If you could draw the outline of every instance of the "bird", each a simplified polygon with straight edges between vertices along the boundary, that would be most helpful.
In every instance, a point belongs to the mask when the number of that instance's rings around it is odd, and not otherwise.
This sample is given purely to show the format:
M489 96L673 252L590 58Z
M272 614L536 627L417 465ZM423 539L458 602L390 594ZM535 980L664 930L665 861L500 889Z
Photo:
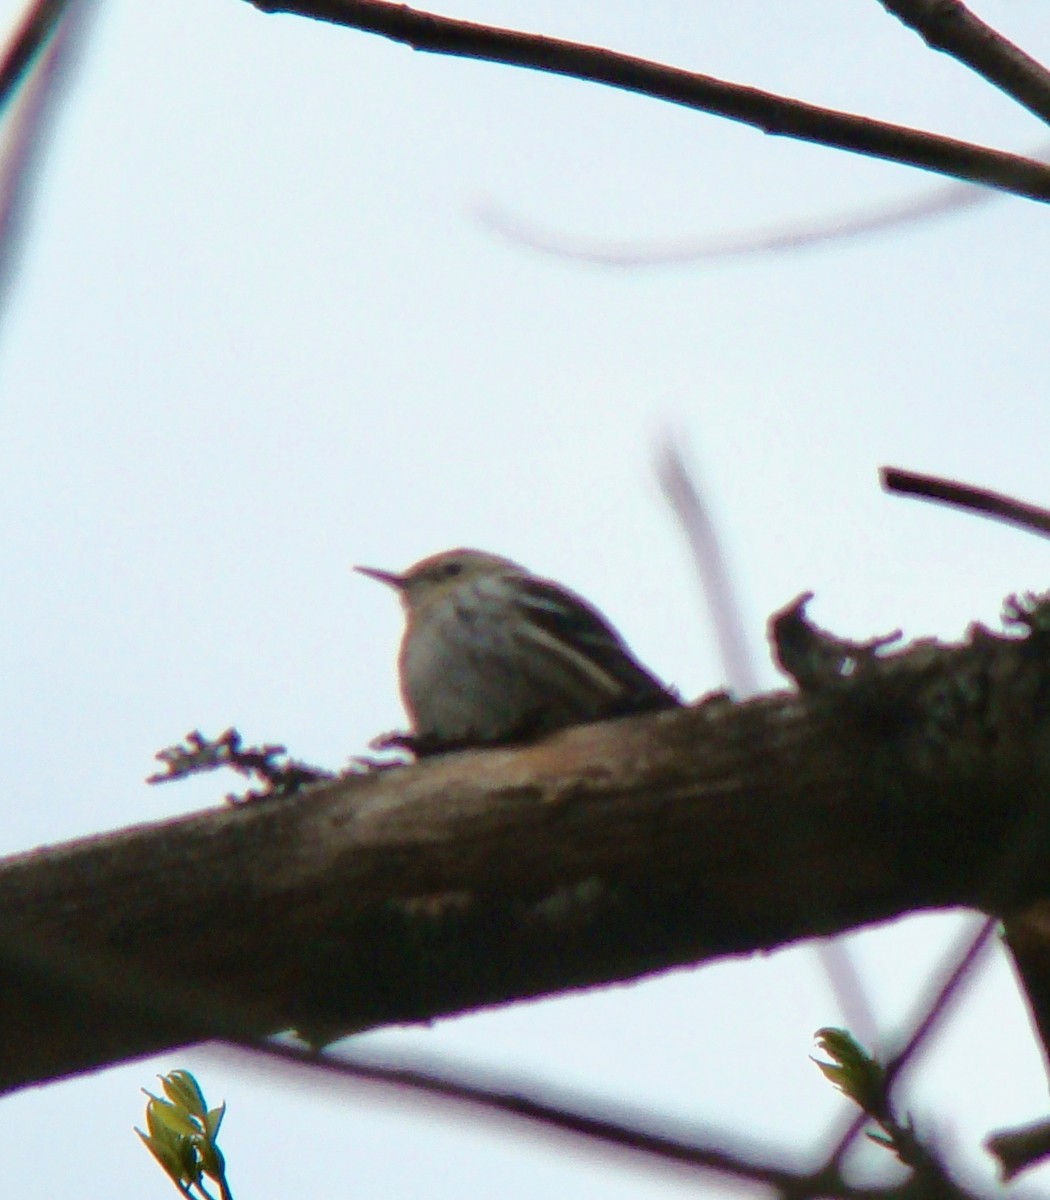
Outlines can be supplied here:
M400 691L412 728L407 736L395 735L380 744L400 743L421 756L461 748L528 742L569 725L680 706L681 698L639 663L604 616L579 595L558 583L535 575L506 557L461 547L431 555L399 574L361 565L354 569L397 590L407 619L398 657Z

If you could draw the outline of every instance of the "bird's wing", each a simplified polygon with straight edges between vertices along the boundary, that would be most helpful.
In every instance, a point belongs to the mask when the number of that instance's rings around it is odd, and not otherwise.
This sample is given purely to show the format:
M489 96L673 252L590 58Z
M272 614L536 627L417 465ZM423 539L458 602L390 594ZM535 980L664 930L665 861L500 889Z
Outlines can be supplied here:
M607 690L611 696L630 701L669 696L667 689L633 657L618 634L598 611L576 594L542 580L525 578L516 581L515 596L528 618L520 627L531 630L534 640L543 642L548 650L560 653Z

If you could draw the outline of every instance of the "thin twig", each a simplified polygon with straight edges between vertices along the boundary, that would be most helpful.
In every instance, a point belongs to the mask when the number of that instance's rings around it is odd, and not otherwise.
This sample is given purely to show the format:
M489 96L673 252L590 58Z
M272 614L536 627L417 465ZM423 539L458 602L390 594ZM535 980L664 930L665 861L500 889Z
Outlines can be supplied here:
M907 1024L914 1024L912 1032L902 1049L896 1053L887 1065L886 1078L888 1088L898 1078L923 1044L950 1010L952 1003L958 999L960 987L980 960L984 952L991 947L999 922L997 918L987 918L982 921L976 934L966 931L959 937L959 946L952 956L958 955L956 963L944 978L931 1002L920 1002L919 1009Z
M932 1001L921 1001L911 1019L904 1024L914 1027L905 1044L887 1065L885 1076L885 1101L888 1106L894 1084L959 997L962 987L985 951L990 945L999 923L994 917L983 920L976 937L968 931L958 939L958 948L950 953L956 963L944 976ZM838 1168L850 1147L870 1120L868 1113L861 1112L850 1125L827 1159L828 1166Z
M1050 201L1050 168L1030 159L926 132L856 116L594 46L444 17L383 0L248 0L262 11L291 13L381 35L420 50L518 66L612 86L745 123L771 133L921 168L1000 189L1043 202Z
M26 58L21 72L11 78L22 79L31 60L34 68L24 84L11 120L10 139L0 157L0 319L4 312L18 266L33 190L62 92L69 79L71 66L82 46L89 19L97 7L93 0L64 0L47 29L37 59ZM25 35L9 48L5 63L19 60L29 38ZM3 104L3 86L0 82L0 110ZM25 22L24 32L35 23ZM37 26L45 19L40 16Z
M968 67L1044 121L1050 122L1050 71L976 16L959 0L878 0L884 8L918 33L930 47L946 53Z
M7 106L31 64L57 28L62 17L73 0L35 0L25 11L0 58L0 113Z
M657 477L666 500L685 537L696 574L703 590L707 614L714 628L719 649L721 665L730 689L738 695L749 696L758 691L758 675L741 616L741 604L730 576L719 534L693 474L686 465L675 440L668 434L657 452L655 465Z
M758 672L742 617L742 604L732 580L719 533L694 473L685 463L677 440L667 435L656 457L656 472L665 497L685 537L705 597L707 613L716 632L722 666L729 688L743 697L758 691ZM832 994L846 1022L860 1040L874 1041L879 1024L845 940L822 938L815 942L815 950Z
M896 468L886 467L880 470L881 485L889 492L917 497L942 503L1012 524L1032 532L1050 535L1050 510L1020 501L1006 495L939 477L915 473Z
M1000 198L1000 192L967 184L949 184L918 198L863 211L706 236L672 238L652 242L579 238L551 231L512 215L492 200L474 205L474 215L484 224L516 244L560 258L605 266L628 268L676 265L712 264L757 256L805 250L876 234L980 207Z
M321 1054L286 1043L263 1040L246 1040L240 1046L292 1069L318 1070L340 1081L386 1087L479 1107L493 1114L520 1119L635 1154L640 1154L701 1171L709 1171L765 1185L795 1199L827 1194L829 1183L834 1185L834 1194L850 1200L874 1200L896 1194L897 1188L860 1187L848 1184L835 1174L794 1172L761 1160L752 1149L728 1148L731 1139L704 1128L687 1141L657 1126L639 1113L611 1113L606 1103L577 1095L570 1104L563 1091L556 1099L530 1083L527 1089L519 1082L480 1077L476 1070L421 1068L417 1066L363 1059L329 1052ZM229 1060L230 1050L211 1045L209 1054Z

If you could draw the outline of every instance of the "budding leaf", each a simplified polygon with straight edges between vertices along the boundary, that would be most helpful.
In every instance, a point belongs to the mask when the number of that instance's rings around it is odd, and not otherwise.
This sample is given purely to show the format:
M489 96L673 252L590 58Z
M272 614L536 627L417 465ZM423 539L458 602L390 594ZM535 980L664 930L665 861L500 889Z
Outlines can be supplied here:
M192 1137L200 1134L200 1128L183 1109L167 1101L153 1098L147 1106L147 1121L155 1137L161 1128L183 1137Z
M204 1131L208 1139L214 1141L217 1135L226 1111L226 1104L224 1103L218 1107L211 1109L205 1115L203 1119Z
M229 1196L224 1157L216 1144L216 1138L225 1113L225 1104L209 1110L197 1081L189 1071L176 1070L160 1078L166 1099L147 1092L146 1121L148 1134L136 1130L143 1143L182 1194L187 1197L198 1194L206 1200L212 1200L202 1181L205 1175L219 1183L224 1198Z
M846 1030L826 1027L817 1031L815 1036L818 1047L831 1061L813 1060L828 1080L868 1114L877 1117L883 1114L885 1107L885 1069L875 1058L867 1053Z
M163 1089L171 1102L188 1113L203 1120L208 1111L200 1088L194 1076L187 1070L175 1070L161 1078Z
M140 1130L136 1128L136 1132L146 1147L154 1157L165 1172L178 1185L184 1181L183 1172L183 1165L178 1153L172 1146L159 1139L146 1135Z

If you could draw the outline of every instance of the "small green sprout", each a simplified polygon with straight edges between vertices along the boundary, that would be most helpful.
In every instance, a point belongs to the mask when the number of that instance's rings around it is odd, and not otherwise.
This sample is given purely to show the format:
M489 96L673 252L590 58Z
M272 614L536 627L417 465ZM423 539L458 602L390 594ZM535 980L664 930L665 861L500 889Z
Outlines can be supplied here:
M866 1113L878 1120L885 1115L886 1097L886 1081L885 1068L872 1056L845 1030L829 1027L817 1031L815 1038L818 1047L831 1061L812 1059L828 1080Z
M942 1168L933 1156L919 1141L910 1116L899 1117L894 1113L889 1096L890 1077L885 1066L869 1053L845 1030L827 1027L817 1030L815 1037L818 1047L831 1061L813 1060L826 1078L876 1123L879 1129L867 1131L867 1136L871 1141L888 1149L905 1165L929 1178L945 1178Z
M143 1090L149 1098L146 1107L147 1134L136 1128L140 1138L182 1195L190 1200L217 1200L205 1186L205 1176L218 1186L220 1200L233 1200L225 1174L225 1161L215 1142L225 1113L225 1104L209 1110L202 1092L194 1076L186 1070L176 1070L160 1077L164 1098Z

